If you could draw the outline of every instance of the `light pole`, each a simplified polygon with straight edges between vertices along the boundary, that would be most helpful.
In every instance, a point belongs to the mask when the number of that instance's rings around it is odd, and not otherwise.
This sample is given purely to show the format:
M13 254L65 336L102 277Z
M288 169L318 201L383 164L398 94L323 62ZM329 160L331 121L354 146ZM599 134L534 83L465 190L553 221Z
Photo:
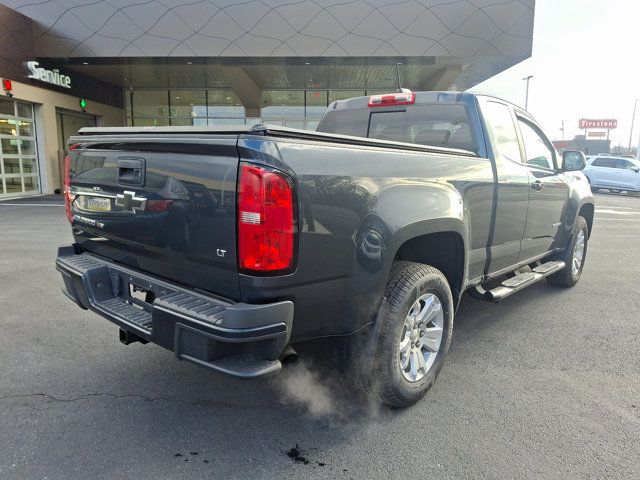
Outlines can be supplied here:
M529 83L531 78L533 78L533 75L529 75L529 76L523 78L522 80L526 80L526 87L525 106L525 110L528 110L528 106L529 90Z
M636 148L636 159L639 160L640 160L640 136L639 134L638 143L638 144Z
M629 140L628 150L628 154L630 154L631 150L632 139L634 126L636 114L636 110L637 104L640 99L635 99L634 104L633 114L632 118L630 135Z

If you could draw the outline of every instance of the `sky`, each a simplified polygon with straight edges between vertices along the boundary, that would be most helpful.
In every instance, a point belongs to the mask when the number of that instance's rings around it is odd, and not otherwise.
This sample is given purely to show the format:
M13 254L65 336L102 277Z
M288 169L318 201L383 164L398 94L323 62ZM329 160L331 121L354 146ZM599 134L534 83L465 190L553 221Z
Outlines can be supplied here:
M564 139L570 139L583 132L578 127L578 118L617 118L619 128L610 132L612 148L619 144L628 146L635 99L640 99L640 0L536 0L532 57L471 89L473 91L494 95L524 106L526 83L522 78L533 74L529 88L529 110L553 140L562 138L561 127L564 119L565 132ZM638 103L632 145L638 145L640 133L640 100Z

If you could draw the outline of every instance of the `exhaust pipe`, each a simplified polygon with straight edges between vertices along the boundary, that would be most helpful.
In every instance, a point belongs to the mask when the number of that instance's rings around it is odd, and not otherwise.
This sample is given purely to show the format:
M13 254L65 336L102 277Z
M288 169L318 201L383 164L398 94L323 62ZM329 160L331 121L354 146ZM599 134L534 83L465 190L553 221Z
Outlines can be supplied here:
M281 355L280 358L281 363L284 365L292 364L296 362L298 358L298 355L291 345L288 345L284 350Z
M122 344L127 345L137 342L144 344L148 343L148 341L142 338L137 335L127 331L123 329L119 329L119 339Z

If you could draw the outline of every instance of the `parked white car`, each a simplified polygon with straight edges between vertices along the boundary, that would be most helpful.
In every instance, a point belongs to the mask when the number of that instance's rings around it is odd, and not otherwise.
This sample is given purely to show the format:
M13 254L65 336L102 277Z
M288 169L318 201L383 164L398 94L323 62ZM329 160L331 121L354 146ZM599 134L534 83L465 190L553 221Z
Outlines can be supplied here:
M634 159L599 155L599 156L588 157L586 167L583 171L591 184L592 190L607 189L614 193L618 193L622 191L635 192L640 192L640 161Z

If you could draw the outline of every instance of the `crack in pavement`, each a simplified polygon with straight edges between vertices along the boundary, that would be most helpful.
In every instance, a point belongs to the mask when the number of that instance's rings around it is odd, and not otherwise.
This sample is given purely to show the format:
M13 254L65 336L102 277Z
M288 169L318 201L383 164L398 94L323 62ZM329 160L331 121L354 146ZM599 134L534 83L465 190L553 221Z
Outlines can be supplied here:
M37 397L45 398L49 401L65 403L69 403L103 397L118 399L134 398L149 402L161 401L181 404L191 406L211 407L242 408L279 408L287 406L276 402L271 404L257 405L249 405L232 402L222 402L198 400L199 401L191 401L176 399L165 397L152 397L139 394L124 394L120 395L111 393L90 393L81 396L65 398L60 398L50 394L44 393L32 393L28 394L21 394L0 396L0 401L4 400L21 399Z

